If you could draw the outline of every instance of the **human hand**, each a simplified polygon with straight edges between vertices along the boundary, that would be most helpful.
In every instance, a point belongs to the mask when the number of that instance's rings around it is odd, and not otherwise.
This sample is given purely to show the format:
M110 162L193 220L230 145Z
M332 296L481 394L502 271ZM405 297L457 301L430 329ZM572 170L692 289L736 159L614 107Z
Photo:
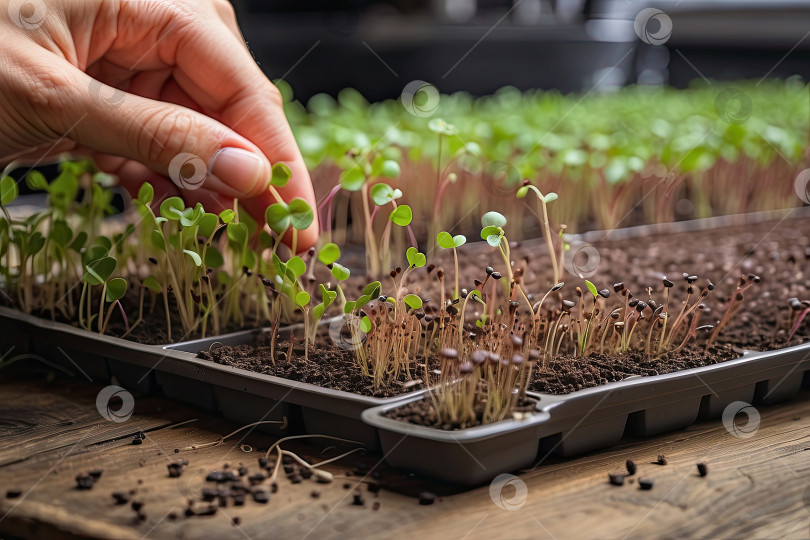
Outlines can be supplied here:
M243 42L230 2L221 0L0 0L0 151L0 163L15 159L38 160L67 151L91 154L101 169L118 175L123 185L134 193L144 181L151 181L158 196L180 195L190 205L200 201L211 212L232 206L235 198L261 222L265 208L277 200L267 190L271 163L285 162L292 170L292 179L279 193L287 200L301 196L315 209L315 200L309 175L283 112L281 94L259 69ZM298 235L298 246L305 248L317 241L318 221Z

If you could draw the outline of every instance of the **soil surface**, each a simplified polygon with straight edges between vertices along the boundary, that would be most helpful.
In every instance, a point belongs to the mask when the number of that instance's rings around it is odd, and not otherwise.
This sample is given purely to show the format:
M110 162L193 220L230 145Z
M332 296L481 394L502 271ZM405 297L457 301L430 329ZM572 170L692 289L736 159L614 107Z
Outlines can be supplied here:
M418 364L410 378L404 372L395 380L384 384L375 389L371 378L363 373L357 360L354 351L340 348L321 336L314 345L310 345L307 359L304 344L301 340L277 340L273 356L276 360L271 362L271 346L268 334L264 333L259 336L255 345L222 346L212 346L210 350L199 352L198 357L221 364L327 388L382 398L400 395L424 388L420 377L424 368Z
M714 347L707 351L702 347L686 348L676 354L665 354L659 357L648 357L644 351L631 351L622 355L610 355L594 353L585 358L561 357L554 360L534 371L529 386L530 391L552 394L564 394L612 382L620 381L634 375L648 376L675 372L687 369L716 364L740 357L740 352L728 346Z

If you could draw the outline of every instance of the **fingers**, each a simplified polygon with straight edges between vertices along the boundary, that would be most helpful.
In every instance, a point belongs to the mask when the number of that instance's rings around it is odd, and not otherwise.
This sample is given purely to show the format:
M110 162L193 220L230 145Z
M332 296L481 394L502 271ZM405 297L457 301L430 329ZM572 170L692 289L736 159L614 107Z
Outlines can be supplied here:
M205 115L175 104L153 100L111 88L89 77L65 61L46 53L39 61L44 65L43 73L48 73L47 87L52 88L59 107L41 115L57 133L64 133L73 141L101 152L135 160L172 179L180 189L192 190L204 187L232 198L254 196L266 190L270 175L270 163L258 147L223 124ZM53 104L47 97L41 100L48 106Z
M296 197L303 198L315 209L316 200L308 172L284 114L282 99L278 90L259 69L241 42L223 23L218 22L212 31L196 32L185 39L183 47L177 49L176 61L179 68L174 77L192 99L203 105L204 111L213 110L221 122L255 144L272 163L285 162L293 173L290 182L278 192L288 201ZM302 247L317 240L318 225L317 218L308 231L302 231L301 239ZM266 192L247 204L253 206L269 205L276 201Z

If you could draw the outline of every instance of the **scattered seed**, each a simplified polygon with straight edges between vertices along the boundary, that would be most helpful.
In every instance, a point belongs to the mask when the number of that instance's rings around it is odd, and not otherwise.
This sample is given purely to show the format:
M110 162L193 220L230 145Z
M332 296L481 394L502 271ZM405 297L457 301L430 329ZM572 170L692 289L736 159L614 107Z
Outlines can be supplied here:
M344 483L343 485L343 489L350 489L351 485L348 483Z
M654 482L652 479L640 478L638 482L639 484L639 488L642 490L650 490L653 488Z
M111 495L113 498L116 505L123 505L128 503L130 499L129 495L127 493L119 492L113 492Z
M708 473L708 468L706 463L705 462L701 462L697 464L697 468L698 472L701 477L705 477Z
M139 512L143 507L144 503L141 501L132 501L131 506L131 507L134 511Z
M373 504L372 510L375 511L379 510L380 506L380 502L378 501Z
M233 500L234 506L243 506L245 503L245 495L241 493L233 495Z
M103 469L94 469L96 470L92 470L88 473L93 479L95 483L99 480L103 473Z
M251 486L254 486L259 484L265 480L265 475L261 473L254 473L248 477L248 480Z
M667 460L665 456L666 455L660 454L662 455L658 455L657 462L657 464L662 465L662 466L667 464Z
M625 475L621 474L609 474L609 482L611 485L618 486L622 486L624 483L625 479Z
M368 492L378 494L381 488L379 483L375 482L370 482L367 486L367 488Z
M133 439L131 443L133 445L141 445L143 442L144 441L140 438L137 437Z
M241 522L241 518L238 516L236 516L232 518L232 525L235 526L239 526Z
M353 496L353 500L352 505L360 506L364 506L365 502L363 496L359 493L355 493Z
M20 497L22 493L22 490L18 489L8 489L6 493L6 498L10 499L14 499Z
M637 472L637 467L633 460L629 459L627 460L626 461L626 467L628 474L629 475L633 475Z
M310 496L314 499L316 499L320 497L320 492L316 490L313 490L310 494Z
M433 505L436 499L436 495L430 492L421 492L419 496L419 505Z
M253 500L258 503L265 504L269 502L270 498L270 494L266 490L262 489L257 489L252 492Z
M85 474L80 474L76 476L77 489L86 490L92 489L94 482L93 478L89 475Z
M214 501L217 495L217 491L213 489L209 488L203 488L201 492L201 497L204 502L210 502Z

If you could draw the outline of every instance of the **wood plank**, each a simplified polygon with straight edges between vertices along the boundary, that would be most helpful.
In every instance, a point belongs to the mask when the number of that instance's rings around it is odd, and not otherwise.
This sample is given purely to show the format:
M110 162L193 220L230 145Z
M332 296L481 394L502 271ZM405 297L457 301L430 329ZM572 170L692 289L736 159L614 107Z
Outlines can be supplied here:
M549 459L533 470L518 475L529 493L523 506L513 511L499 509L490 496L489 485L457 494L446 487L428 484L380 464L381 455L353 456L325 468L335 474L335 482L325 485L308 480L296 485L283 478L267 506L249 501L242 507L228 506L210 517L183 518L188 497L197 495L209 470L242 463L257 472L257 458L274 440L255 431L219 446L174 453L174 449L214 440L237 427L219 418L156 398L137 398L136 414L122 425L102 420L95 409L95 387L86 383L0 382L0 418L4 419L0 444L0 486L22 488L24 496L18 499L0 499L0 533L23 536L119 538L255 538L436 537L499 538L774 538L807 539L810 535L810 392L789 403L761 408L761 426L754 437L735 439L716 420L650 439L628 440L613 449L570 460ZM652 491L641 491L636 481L621 487L607 485L607 473L621 471L628 457L637 462L640 476L655 479ZM137 521L131 507L113 505L110 492L137 489L136 498L144 503L145 521ZM338 454L339 450L300 441L286 446L312 462ZM383 492L369 493L364 485L370 480L352 473L358 462L382 474ZM93 468L104 468L102 479L91 491L75 490L75 475ZM166 465L181 457L191 462L181 478L168 478ZM423 489L443 494L433 506L420 506L413 496ZM143 445L133 447L129 433L150 428ZM710 474L699 478L694 464L707 461ZM351 505L356 487L365 499L365 506ZM664 453L670 462L664 467L650 463ZM242 452L239 442L249 443L255 451ZM503 493L508 499L514 493L507 487ZM231 525L234 517L242 519L239 526ZM197 422L176 426L195 417ZM170 511L181 516L172 522Z

